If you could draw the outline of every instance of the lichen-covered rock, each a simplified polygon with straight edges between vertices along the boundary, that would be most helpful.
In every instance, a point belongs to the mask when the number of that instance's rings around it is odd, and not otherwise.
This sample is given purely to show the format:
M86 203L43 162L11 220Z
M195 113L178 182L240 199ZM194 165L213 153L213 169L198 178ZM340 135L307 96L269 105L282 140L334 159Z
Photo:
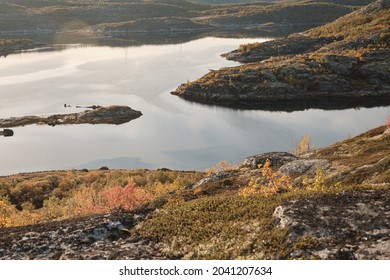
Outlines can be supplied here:
M274 212L274 217L279 227L287 228L289 233L288 237L291 242L295 242L302 238L318 240L318 244L309 249L295 252L297 257L302 258L343 259L390 259L389 241L390 235L390 188L380 190L350 191L335 195L327 195L291 201L276 208Z
M269 160L271 164L272 167L279 167L288 163L292 161L294 161L298 159L298 157L286 152L272 152L270 153L259 154L257 155L251 156L243 160L240 166L241 170L243 168L257 169L260 164L263 165Z
M37 225L16 228L4 229L0 229L1 238L0 239L0 259L16 260L27 259L58 259L62 260L73 259L79 260L94 259L164 259L163 255L150 241L140 239L130 234L130 229L146 218L146 215L142 214L124 213L83 218L59 222L53 222Z
M200 187L208 183L209 182L216 182L223 179L236 175L238 171L234 170L227 170L225 171L221 171L206 177L200 180L194 184L187 187L187 189L194 189L198 187Z
M282 166L279 170L280 173L291 176L299 176L305 174L310 175L314 175L318 169L325 170L330 166L329 161L324 159L300 159L293 161L286 164Z

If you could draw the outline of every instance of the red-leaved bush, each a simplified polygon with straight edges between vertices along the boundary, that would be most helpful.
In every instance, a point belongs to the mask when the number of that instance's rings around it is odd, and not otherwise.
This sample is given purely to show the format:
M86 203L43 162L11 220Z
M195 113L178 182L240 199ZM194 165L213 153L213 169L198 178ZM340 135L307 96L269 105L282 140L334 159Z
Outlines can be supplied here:
M137 187L135 183L130 183L124 187L119 186L115 186L109 189L104 191L100 194L101 200L101 204L100 206L104 209L103 212L115 212L123 210L132 210L144 203L150 200L150 195L145 191Z

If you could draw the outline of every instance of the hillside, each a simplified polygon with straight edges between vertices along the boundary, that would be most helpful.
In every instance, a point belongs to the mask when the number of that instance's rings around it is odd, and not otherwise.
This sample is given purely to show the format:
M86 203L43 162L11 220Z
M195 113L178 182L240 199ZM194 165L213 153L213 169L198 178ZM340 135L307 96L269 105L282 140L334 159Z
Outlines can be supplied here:
M378 1L326 25L276 40L260 44L244 45L237 50L224 55L228 59L239 61L246 64L231 68L225 68L211 72L198 80L181 85L173 94L177 95L185 99L202 103L244 108L254 108L268 110L300 110L310 108L337 109L342 108L379 106L390 104L390 74L389 70L390 62L390 10L390 1Z
M354 10L354 6L329 3L300 1L284 3L257 2L224 4L215 5L193 1L159 0L148 1L144 0L122 1L77 1L63 0L51 1L45 0L39 1L11 0L0 2L0 37L36 37L47 43L55 43L70 32L74 33L72 37L89 37L98 35L102 37L118 37L123 39L134 40L131 36L141 33L166 33L171 34L176 32L199 33L206 35L221 34L230 35L234 32L256 36L265 32L270 37L274 31L276 35L288 34L331 21Z
M270 153L253 156L245 159L238 168L222 163L208 173L182 172L164 169L155 171L145 170L95 170L44 172L14 175L0 178L1 208L0 221L5 228L0 228L0 259L251 259L390 259L389 242L390 226L390 157L390 127L383 126L327 147L297 155L286 153Z

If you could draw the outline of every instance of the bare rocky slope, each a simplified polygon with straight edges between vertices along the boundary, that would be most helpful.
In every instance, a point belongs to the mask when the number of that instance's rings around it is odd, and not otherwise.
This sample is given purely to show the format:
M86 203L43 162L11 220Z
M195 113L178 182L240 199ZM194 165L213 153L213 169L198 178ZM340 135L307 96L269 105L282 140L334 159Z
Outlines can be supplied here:
M194 184L187 186L184 192L170 193L168 197L159 198L133 211L51 222L29 226L0 229L0 259L202 259L390 259L390 133L388 128L382 126L360 135L321 149L310 152L298 157L287 153L271 153L249 157L236 169L222 171L206 177ZM242 188L255 179L264 182L264 178L257 165L270 160L274 170L293 178L294 190L283 190L270 196L254 195L247 197L240 195ZM308 187L317 184L321 187ZM32 178L34 173L25 178Z
M343 108L389 105L390 85L390 10L390 0L378 0L369 5L326 25L269 42L242 46L237 50L224 55L226 58L243 62L245 65L213 71L198 80L181 85L172 93L187 100L203 103L243 108L252 108L268 110L295 110L311 108L336 109Z

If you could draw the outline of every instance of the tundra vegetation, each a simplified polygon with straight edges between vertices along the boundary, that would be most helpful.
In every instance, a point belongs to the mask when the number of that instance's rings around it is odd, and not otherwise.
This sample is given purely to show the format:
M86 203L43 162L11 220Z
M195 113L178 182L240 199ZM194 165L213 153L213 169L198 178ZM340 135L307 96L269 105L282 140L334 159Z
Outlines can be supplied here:
M101 170L83 171L72 170L68 171L59 171L14 175L0 178L0 227L20 226L60 219L71 218L96 214L110 213L115 211L132 210L154 199L163 197L172 191L179 192L186 186L201 178L202 173L198 172L161 171L137 170Z
M389 152L390 135L387 124L357 136L324 148L308 152L309 157L298 158L292 162L314 163L326 161L325 165L319 166L310 172L304 170L299 174L283 171L283 168L272 164L269 160L253 169L236 166L223 162L205 172L174 171L165 169L159 170L78 170L29 173L0 177L0 227L8 227L0 231L4 233L16 226L65 220L72 224L72 218L97 216L109 213L116 213L126 217L137 213L144 217L136 226L126 229L131 238L146 240L156 245L159 251L167 258L202 259L282 259L297 258L296 252L310 252L324 247L324 242L312 235L303 235L292 241L289 228L279 227L275 219L275 212L278 207L291 202L312 199L320 201L341 195L385 190L389 188ZM314 257L303 253L299 258Z

